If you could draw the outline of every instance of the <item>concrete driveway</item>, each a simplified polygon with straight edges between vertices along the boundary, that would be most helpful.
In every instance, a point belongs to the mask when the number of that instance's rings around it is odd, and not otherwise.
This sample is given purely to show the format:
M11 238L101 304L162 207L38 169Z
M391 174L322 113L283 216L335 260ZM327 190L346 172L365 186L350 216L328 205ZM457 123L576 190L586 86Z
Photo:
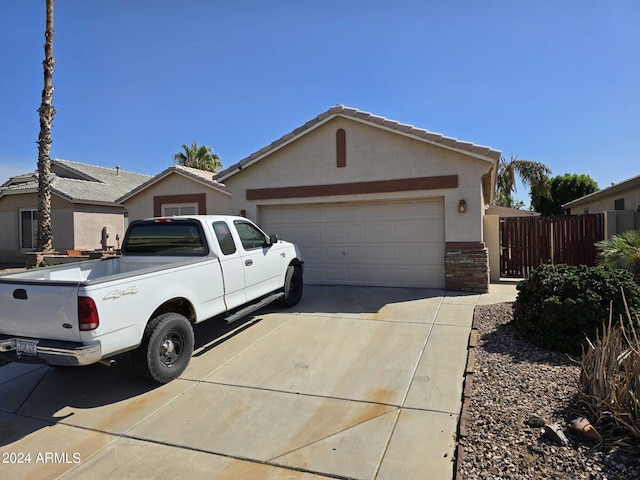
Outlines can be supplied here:
M148 384L134 375L128 355L120 356L117 367L56 368L11 364L0 368L0 471L5 479L155 478L280 479L352 478L363 479L451 479L469 334L475 304L513 300L513 288L486 295L468 295L434 290L342 287L306 287L303 301L292 311L272 307L229 327L209 321L196 327L196 348L190 365L181 378L161 387Z

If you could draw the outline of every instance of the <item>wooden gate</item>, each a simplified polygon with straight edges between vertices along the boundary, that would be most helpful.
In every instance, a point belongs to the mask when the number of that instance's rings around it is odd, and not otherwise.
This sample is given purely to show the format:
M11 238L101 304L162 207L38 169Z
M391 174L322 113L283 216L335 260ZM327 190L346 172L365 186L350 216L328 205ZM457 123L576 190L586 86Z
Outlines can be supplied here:
M527 278L531 270L540 265L549 263L556 264L564 263L572 265L595 265L597 250L594 244L604 238L604 218L602 214L586 214L582 215L567 215L528 217L512 217L500 219L500 276L504 278Z

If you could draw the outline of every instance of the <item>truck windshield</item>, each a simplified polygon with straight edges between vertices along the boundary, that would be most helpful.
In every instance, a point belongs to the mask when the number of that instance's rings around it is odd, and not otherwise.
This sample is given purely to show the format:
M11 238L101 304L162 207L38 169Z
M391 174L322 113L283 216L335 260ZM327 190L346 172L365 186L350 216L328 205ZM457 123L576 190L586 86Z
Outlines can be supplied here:
M127 255L203 256L207 255L209 251L200 223L187 220L175 220L166 222L153 222L149 221L139 222L132 222L125 237L122 248L122 252Z

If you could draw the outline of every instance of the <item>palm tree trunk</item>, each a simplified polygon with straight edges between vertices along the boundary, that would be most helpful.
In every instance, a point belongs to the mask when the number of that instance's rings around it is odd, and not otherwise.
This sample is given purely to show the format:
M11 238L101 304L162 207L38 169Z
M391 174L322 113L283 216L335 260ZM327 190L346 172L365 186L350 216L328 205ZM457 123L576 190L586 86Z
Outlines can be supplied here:
M44 72L44 85L41 105L38 110L40 118L40 131L38 141L38 176L39 180L38 191L38 231L37 238L38 250L44 252L52 251L51 199L50 170L51 125L56 111L52 104L53 92L52 80L55 61L53 57L53 38L54 34L53 23L54 0L46 0L46 19L45 42L44 48L45 52L45 58L43 62Z

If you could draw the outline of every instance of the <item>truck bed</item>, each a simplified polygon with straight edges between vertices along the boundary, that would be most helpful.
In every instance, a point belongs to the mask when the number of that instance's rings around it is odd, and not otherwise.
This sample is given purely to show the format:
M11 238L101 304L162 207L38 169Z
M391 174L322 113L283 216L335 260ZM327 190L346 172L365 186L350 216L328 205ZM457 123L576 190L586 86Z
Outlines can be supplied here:
M0 283L18 284L22 283L27 284L65 283L82 284L93 284L104 281L115 280L134 274L140 274L149 273L175 266L203 261L206 258L182 257L146 257L124 256L98 260L81 261L77 263L29 270L0 276Z

